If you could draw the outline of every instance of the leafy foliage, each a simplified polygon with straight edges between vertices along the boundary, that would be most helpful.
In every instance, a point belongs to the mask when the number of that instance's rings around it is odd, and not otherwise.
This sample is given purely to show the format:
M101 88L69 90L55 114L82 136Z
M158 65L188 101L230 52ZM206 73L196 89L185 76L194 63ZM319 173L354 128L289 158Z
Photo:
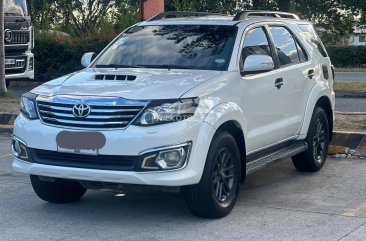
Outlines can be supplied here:
M75 71L77 71L83 68L80 61L83 54L87 52L94 52L98 53L116 36L112 35L101 35L101 34L85 37L64 38L59 36L39 35L39 33L36 37L34 53L35 51L35 79L38 81L47 81Z
M366 46L328 46L327 49L329 55L332 61L332 64L336 67L366 67Z

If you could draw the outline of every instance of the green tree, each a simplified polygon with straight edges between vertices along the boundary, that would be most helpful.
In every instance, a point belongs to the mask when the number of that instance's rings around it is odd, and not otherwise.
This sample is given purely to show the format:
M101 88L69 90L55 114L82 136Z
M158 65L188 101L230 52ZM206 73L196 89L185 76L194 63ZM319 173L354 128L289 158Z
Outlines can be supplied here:
M306 19L310 21L315 24L322 39L327 45L337 45L342 44L346 36L353 32L353 29L357 22L356 18L354 16L354 10L339 2L340 1L328 0L319 1L317 0L303 0L297 2L296 9L301 18Z

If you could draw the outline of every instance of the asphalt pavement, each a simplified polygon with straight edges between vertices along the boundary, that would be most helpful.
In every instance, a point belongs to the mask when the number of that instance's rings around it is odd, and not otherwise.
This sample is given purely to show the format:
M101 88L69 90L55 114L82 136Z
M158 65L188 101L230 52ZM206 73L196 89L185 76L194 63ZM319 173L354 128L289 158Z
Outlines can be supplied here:
M61 205L47 203L36 197L30 185L28 176L13 172L11 167L10 144L10 137L0 134L0 241L75 240L193 240L253 240L257 241L288 240L307 240L334 241L338 240L361 241L366 240L366 177L366 160L329 159L323 169L317 173L302 173L295 170L290 161L281 162L248 177L246 183L241 186L241 192L236 206L230 215L220 220L208 220L192 216L178 194L154 193L119 195L105 191L90 191L77 203Z
M366 98L336 98L336 111L349 112L366 112Z
M336 72L335 75L335 79L336 81L355 82L366 82L366 72Z

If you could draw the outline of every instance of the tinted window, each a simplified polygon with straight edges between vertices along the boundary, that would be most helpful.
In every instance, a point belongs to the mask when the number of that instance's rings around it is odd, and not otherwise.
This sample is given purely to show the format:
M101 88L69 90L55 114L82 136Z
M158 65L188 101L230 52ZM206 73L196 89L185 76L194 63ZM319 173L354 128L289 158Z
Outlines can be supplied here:
M310 35L310 41L311 43L316 45L316 47L323 57L327 57L328 56L324 46L321 41L319 37L315 31L312 25L308 24L300 24L298 26L303 33L306 33Z
M296 44L299 57L301 63L302 62L303 62L307 61L307 57L305 52L303 48L297 40L296 39Z
M251 30L247 33L247 34L245 38L244 43L242 55L243 61L250 55L267 55L271 56L271 52L268 40L263 28L256 28Z
M282 66L299 63L300 61L295 41L292 35L286 28L282 27L269 27L270 31L273 37L274 44L279 58L280 65Z
M183 25L169 25L165 26L153 26L137 27L133 28L118 39L108 48L96 62L94 66L99 67L124 66L154 68L181 68L194 69L217 70L227 70L235 41L237 31L237 27L233 26Z

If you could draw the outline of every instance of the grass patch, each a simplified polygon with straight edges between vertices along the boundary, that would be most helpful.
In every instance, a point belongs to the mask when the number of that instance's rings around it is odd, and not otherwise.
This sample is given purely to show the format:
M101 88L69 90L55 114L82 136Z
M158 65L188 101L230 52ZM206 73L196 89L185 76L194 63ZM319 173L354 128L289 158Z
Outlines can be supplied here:
M18 99L18 98L15 94L11 93L8 91L7 93L0 95L0 99Z
M338 72L366 72L366 68L335 68L335 71Z
M335 80L334 85L334 91L343 91L360 92L366 92L366 82L336 82Z

